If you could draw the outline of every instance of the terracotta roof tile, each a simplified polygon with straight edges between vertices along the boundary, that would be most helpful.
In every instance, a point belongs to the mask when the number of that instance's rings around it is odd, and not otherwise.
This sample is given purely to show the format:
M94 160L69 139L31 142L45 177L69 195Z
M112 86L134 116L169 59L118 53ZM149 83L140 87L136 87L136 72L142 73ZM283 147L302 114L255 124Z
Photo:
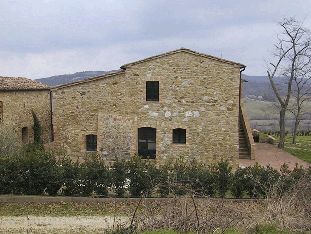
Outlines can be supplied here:
M4 77L0 76L0 90L34 90L43 89L49 89L52 87L51 86L29 79L21 77Z

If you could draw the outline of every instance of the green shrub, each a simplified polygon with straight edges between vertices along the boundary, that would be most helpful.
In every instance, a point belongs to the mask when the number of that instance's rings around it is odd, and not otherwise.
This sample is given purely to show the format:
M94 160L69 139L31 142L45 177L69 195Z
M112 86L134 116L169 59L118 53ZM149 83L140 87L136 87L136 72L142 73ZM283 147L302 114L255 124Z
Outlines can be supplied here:
M12 156L7 156L9 157L1 157L0 160L0 194L17 194L15 195L25 194L25 184L28 184L27 175L27 171L26 169L16 157Z
M227 160L220 159L222 160L218 162L211 165L211 169L212 177L215 178L216 182L216 187L218 192L222 198L226 196L225 195L230 188L231 187L232 179L232 167L230 164L229 160L225 159Z
M109 169L105 164L105 160L101 159L99 155L94 153L95 154L89 154L84 157L84 161L81 165L80 170L81 168L81 176L82 192L82 196L89 196L94 192L98 195L107 196L108 192L108 187L111 186L111 178Z
M113 186L117 197L123 197L126 191L126 186L127 174L127 164L125 160L124 159L120 160L117 157L112 165L112 170L111 177Z
M215 197L215 196L217 192L217 185L216 174L212 172L211 167L204 167L202 166L198 172L198 181L200 184L200 190L195 190L201 195L206 196Z
M62 171L62 178L63 186L62 191L63 195L68 196L77 196L81 193L80 186L80 166L79 161L73 162L70 157L66 155L62 155L59 160L59 164Z
M158 170L155 165L154 161L146 160L143 159L139 156L133 156L128 163L128 178L130 182L129 183L129 191L132 197L138 197L144 194L149 197L152 191L154 187L155 188L159 181L159 179L158 174L159 176Z
M170 169L169 162L163 165L160 165L158 171L158 192L159 192L161 197L166 197L169 195L170 191L170 182L171 184L170 177Z
M27 195L41 195L44 191L50 195L56 195L58 190L60 189L63 183L62 178L62 171L57 162L56 155L52 153L44 151L44 149L40 146L36 144L30 144L24 146L20 154L20 165L22 165L22 169L27 171L27 178L25 178L28 182L25 186L24 190L28 190Z
M311 169L305 169L301 166L299 167L297 163L295 167L293 170L289 170L289 168L287 164L283 164L281 167L281 174L280 179L278 183L278 193L281 197L284 193L289 193L294 190L296 185L300 183L298 182L303 179L311 179L311 175L310 173Z
M238 168L235 173L232 185L231 191L234 197L239 198L243 197L244 194L246 194L251 198L266 197L268 193L272 187L274 185L278 182L280 175L278 171L269 166L265 168L257 163L253 166L251 166L244 168Z
M189 161L185 160L186 159L181 157L177 159L176 159L170 169L171 173L171 181L170 185L173 192L177 195L184 195L191 190L191 181L190 174L192 169L191 168ZM191 172L194 173L194 171Z
M249 177L248 173L246 172L248 171L247 168L237 168L237 169L234 174L233 179L231 190L232 195L236 198L241 198L243 197L246 190L246 184L248 183Z

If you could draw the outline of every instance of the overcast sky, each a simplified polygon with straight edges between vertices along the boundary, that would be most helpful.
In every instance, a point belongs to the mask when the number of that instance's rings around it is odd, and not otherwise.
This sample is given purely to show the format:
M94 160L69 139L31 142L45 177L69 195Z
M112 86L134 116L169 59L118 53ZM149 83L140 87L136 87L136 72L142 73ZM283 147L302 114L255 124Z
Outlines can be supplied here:
M0 0L0 76L19 76L34 79L83 71L106 71L117 69L124 64L183 47L203 53L242 63L247 66L244 74L251 75L266 75L266 66L264 60L269 60L271 51L278 29L276 22L286 17L294 16L301 21L305 18L305 26L311 29L311 0L187 0L90 0Z

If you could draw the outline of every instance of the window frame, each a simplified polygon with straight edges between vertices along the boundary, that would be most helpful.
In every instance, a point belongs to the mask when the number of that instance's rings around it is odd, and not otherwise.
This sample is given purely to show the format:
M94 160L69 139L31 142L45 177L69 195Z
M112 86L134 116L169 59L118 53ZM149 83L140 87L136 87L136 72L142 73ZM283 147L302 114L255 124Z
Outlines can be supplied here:
M144 159L155 159L156 157L156 128L148 127L140 127L142 128L138 128L138 155L140 156Z
M158 102L159 100L159 81L146 81L146 101L151 102L149 101L154 101Z
M87 135L86 136L86 151L89 152L97 152L97 135L93 134L89 134Z
M177 129L173 129L172 138L173 145L174 144L178 144L185 145L187 142L186 138L187 132L186 134L186 129L180 128L175 128Z

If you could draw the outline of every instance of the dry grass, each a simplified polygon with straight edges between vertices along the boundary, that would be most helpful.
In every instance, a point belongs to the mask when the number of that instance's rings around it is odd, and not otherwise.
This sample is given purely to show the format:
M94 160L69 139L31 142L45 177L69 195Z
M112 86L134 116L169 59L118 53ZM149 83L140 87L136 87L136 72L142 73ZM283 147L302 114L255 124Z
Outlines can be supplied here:
M294 232L300 232L304 233L311 230L311 181L306 177L304 177L295 184L294 189L290 192L285 192L282 197L278 196L276 192L278 189L277 185L272 192L270 197L266 201L264 212L264 223L272 222L278 225L278 227L282 229L286 228Z
M258 227L273 226L281 233L311 233L311 182L306 178L301 178L295 185L292 191L282 191L281 197L278 185L270 192L267 199L257 200L239 200L203 198L176 197L176 198L163 200L162 203L149 203L143 199L134 218L133 223L139 232L148 230L163 229L174 230L181 233L189 232L202 233L222 233L228 230L238 229L239 233L258 233Z
M168 229L180 232L187 232L194 231L200 233L209 233L243 225L248 228L253 226L254 212L262 208L261 202L247 201L239 202L226 200L206 198L198 199L194 199L183 197L167 200L162 204L160 209L157 209L149 204L143 204L144 209L140 209L135 220L135 223L139 231L143 231L157 229Z

